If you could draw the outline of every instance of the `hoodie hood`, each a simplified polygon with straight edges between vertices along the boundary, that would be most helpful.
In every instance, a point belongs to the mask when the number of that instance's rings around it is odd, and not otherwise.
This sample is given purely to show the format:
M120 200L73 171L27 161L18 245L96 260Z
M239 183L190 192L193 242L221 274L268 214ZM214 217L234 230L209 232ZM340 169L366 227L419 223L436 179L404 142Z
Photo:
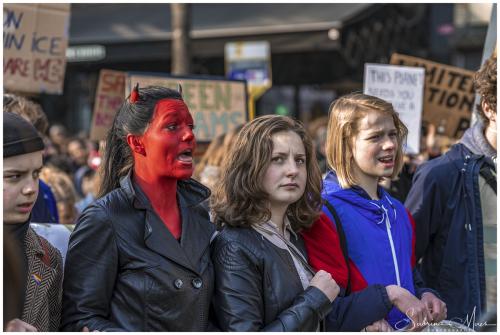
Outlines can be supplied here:
M356 210L371 222L374 222L378 225L385 223L386 216L391 224L397 219L396 207L383 187L379 186L377 190L380 200L372 200L363 188L356 186L343 190L334 171L329 171L325 177L322 195L324 199L336 198L356 208Z
M484 125L482 121L477 121L471 128L467 129L464 135L460 141L463 144L474 154L480 155L484 155L489 158L496 160L497 155L496 151L487 141L484 135Z

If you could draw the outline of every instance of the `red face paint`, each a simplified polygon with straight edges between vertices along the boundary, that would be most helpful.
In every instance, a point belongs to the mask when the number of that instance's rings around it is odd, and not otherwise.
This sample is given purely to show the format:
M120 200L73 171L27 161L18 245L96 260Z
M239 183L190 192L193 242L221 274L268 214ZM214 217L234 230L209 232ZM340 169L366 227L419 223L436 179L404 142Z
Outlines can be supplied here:
M154 209L175 238L179 238L182 230L179 212L176 199L176 190L177 180L190 178L193 172L193 162L192 155L196 146L193 130L193 120L186 105L182 100L174 99L164 99L157 102L152 120L144 134L138 138L142 145L138 152L133 150L134 156L134 173L135 179L139 184L150 200Z
M146 155L143 158L145 164L135 165L139 169L143 167L148 171L141 171L136 168L136 174L143 175L142 177L149 180L157 180L165 177L176 179L185 179L190 178L193 172L193 162L192 155L195 149L196 144L193 129L193 120L186 105L182 100L174 99L163 99L158 102L155 109L152 120L142 138L142 141Z

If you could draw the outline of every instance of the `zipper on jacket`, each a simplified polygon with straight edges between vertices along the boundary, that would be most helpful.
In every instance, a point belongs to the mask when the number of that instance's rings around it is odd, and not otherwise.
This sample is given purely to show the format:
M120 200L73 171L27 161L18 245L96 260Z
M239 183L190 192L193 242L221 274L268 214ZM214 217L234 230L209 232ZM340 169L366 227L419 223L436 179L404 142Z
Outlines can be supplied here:
M386 228L391 248L392 256L396 275L397 285L401 287L401 284L399 270L394 244L392 237L391 230L390 232L391 225L389 219L389 217L387 211L384 206L381 207L385 210L386 222Z

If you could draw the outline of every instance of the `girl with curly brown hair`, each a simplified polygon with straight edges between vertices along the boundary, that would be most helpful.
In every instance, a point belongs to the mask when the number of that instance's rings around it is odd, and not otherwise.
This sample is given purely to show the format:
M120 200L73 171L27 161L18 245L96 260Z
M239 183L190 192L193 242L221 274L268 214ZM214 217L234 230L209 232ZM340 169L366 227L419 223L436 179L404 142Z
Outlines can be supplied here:
M213 242L212 255L215 271L214 311L222 331L318 331L320 321L328 314L332 301L338 296L339 288L329 273L322 271L316 273L308 266L302 238L297 233L302 229L311 225L321 210L321 176L315 157L311 140L300 123L288 117L271 115L258 118L242 127L228 156L212 200L215 222L223 229Z

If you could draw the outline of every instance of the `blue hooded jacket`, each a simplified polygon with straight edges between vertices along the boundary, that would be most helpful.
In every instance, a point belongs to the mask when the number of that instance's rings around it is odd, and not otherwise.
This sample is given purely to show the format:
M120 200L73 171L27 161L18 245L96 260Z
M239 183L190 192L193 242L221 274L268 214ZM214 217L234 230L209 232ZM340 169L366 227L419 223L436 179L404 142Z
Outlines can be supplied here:
M355 186L348 189L342 189L334 172L330 171L324 181L323 198L329 201L337 211L346 236L349 256L361 273L368 285L377 284L388 285L395 284L402 287L415 294L415 288L413 279L412 260L413 253L412 242L414 232L408 213L403 205L397 200L391 197L382 187L377 188L380 200L372 200L362 188ZM396 308L392 308L386 318L390 325L397 330L403 328L409 324L410 320ZM327 213L334 222L328 209L324 207L323 212Z

